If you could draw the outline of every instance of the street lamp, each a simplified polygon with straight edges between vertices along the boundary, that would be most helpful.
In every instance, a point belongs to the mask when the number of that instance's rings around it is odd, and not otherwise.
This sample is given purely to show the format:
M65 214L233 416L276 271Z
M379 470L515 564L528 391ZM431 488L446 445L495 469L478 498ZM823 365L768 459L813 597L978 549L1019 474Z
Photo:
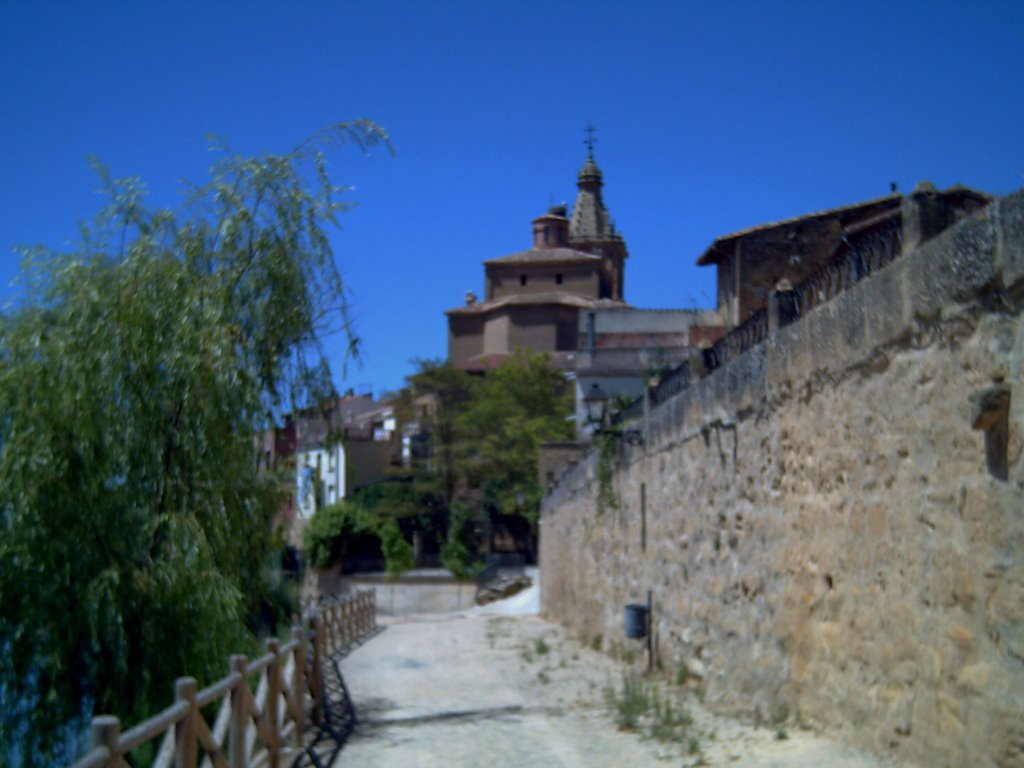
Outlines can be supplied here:
M603 426L609 397L597 383L593 383L587 394L583 399L584 404L587 410L589 424Z
M583 399L588 415L587 424L593 425L592 436L608 435L632 445L642 445L644 441L643 434L639 430L624 429L614 426L605 426L609 416L608 411L609 397L597 383L593 383L587 394Z

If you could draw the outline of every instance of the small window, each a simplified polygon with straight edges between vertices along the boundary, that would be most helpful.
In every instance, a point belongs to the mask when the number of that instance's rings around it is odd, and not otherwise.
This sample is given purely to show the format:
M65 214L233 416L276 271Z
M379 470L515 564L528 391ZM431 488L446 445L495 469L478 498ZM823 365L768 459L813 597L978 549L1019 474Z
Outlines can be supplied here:
M521 275L520 278L520 285L524 287L527 283L527 276L525 275Z
M563 274L556 274L555 279L556 284L562 285L563 281Z
M545 244L550 244L550 227L545 225L544 230L544 240Z

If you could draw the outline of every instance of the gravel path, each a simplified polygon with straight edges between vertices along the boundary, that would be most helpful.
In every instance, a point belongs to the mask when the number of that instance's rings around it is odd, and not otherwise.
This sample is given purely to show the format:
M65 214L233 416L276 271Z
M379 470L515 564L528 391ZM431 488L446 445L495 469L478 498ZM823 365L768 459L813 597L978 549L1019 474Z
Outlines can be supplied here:
M705 765L752 766L756 768L866 768L883 764L806 732L790 729L782 741L775 730L754 728L707 712L699 705L695 693L662 683L659 697L674 700L675 720L685 710L693 722L677 725L674 741L661 742L637 730L619 730L607 699L608 688L622 688L623 666L566 638L559 628L533 615L501 615L501 607L491 610L387 620L386 630L343 660L342 671L356 707L359 724L334 765L347 768L541 766L590 768L656 765L688 766ZM530 599L521 597L506 614L531 608Z

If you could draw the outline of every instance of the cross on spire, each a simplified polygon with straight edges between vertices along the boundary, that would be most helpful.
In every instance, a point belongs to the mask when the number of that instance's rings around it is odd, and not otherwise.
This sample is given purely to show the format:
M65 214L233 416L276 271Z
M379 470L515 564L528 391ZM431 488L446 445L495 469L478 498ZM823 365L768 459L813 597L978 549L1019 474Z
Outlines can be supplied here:
M593 146L596 141L594 134L596 129L588 121L588 124L584 130L588 137L582 141L588 148L588 158L593 159Z

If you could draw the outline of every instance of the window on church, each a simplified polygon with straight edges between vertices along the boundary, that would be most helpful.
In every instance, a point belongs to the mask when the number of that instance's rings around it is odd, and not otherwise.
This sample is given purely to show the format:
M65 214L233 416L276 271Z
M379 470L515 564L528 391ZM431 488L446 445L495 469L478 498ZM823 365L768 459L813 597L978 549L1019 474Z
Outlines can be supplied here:
M550 244L550 227L545 225L544 230L544 240L545 244Z
M527 276L525 275L521 275L520 278L520 285L524 287L527 283Z
M555 279L556 284L562 285L563 281L563 274L556 274Z

